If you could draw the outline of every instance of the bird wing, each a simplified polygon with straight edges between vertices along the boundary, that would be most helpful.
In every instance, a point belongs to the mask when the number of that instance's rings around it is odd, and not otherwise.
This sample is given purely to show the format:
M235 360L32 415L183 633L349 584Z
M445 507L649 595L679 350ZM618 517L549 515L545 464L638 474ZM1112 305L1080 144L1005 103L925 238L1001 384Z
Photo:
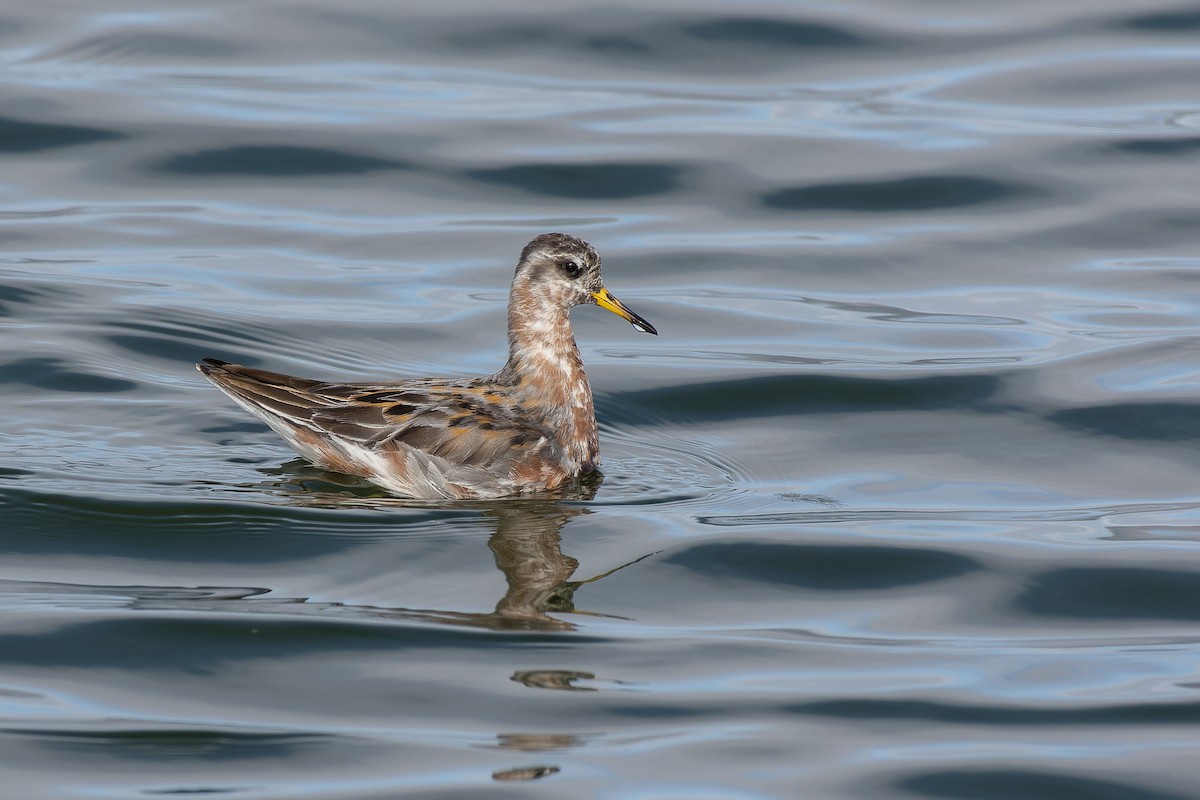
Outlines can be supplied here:
M552 471L561 457L551 433L518 416L515 403L504 387L479 379L456 381L425 379L376 384L333 384L207 359L198 366L203 374L242 406L265 422L308 458L336 471L367 476L399 492L421 497L500 496L540 480L550 487L563 478Z
M313 409L310 419L313 427L337 437L375 449L410 448L458 466L480 468L490 471L535 454L553 440L546 431L518 418L504 393L476 382L446 382L423 380L396 384L322 385L311 390L318 396L331 403Z

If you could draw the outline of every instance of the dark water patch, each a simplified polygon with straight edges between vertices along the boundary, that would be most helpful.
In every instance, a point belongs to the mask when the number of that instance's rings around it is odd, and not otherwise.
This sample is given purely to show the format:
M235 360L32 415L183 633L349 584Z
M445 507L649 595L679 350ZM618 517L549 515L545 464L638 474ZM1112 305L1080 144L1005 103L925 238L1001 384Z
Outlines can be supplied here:
M779 62L769 63L783 55L794 59L813 51L826 52L836 48L857 48L880 43L848 28L819 22L764 16L672 17L646 18L632 21L625 15L616 24L612 18L599 18L572 25L559 24L544 17L526 18L517 23L472 26L465 30L459 27L435 38L467 56L503 53L536 53L548 57L577 59L590 54L606 60L636 58L643 62L653 60L665 68L720 64L724 71L779 66ZM408 30L401 33L419 46Z
M936 550L874 546L791 545L759 542L707 543L687 548L664 559L664 563L681 566L709 578L731 579L832 591L877 590L928 583L957 577L982 568L978 562L960 555Z
M552 197L576 199L625 199L650 196L672 191L677 187L682 171L680 167L658 164L613 163L607 164L580 164L528 164L470 171L464 175L470 179Z
M1127 403L1066 409L1048 415L1048 420L1072 430L1083 431L1091 434L1116 437L1123 439L1174 442L1200 439L1200 404L1162 402L1158 403Z
M10 553L76 554L187 562L240 563L283 562L341 552L363 538L385 538L442 523L463 525L482 524L479 512L448 510L393 508L385 512L343 508L334 511L297 507L234 506L225 504L136 501L35 493L7 485L0 492L0 510L6 525L0 537L0 550Z
M1032 196L1041 192L1027 185L973 176L923 176L908 178L854 183L842 182L781 189L761 195L760 201L765 207L786 210L831 210L868 212L915 211L974 206Z
M0 117L0 152L37 152L111 140L124 139L125 135L112 131L84 126L35 122L4 117Z
M1186 156L1200 150L1200 137L1155 137L1128 139L1115 142L1109 146L1112 150L1140 155L1173 157Z
M262 326L245 319L238 320L236 328L223 320L206 319L193 310L183 311L169 309L139 309L137 318L103 322L103 328L119 330L123 332L101 334L102 338L121 348L137 354L178 362L193 364L205 357L217 357L247 366L260 366L262 359L243 352L247 343L269 344L273 341ZM240 348L235 356L227 348L231 345Z
M229 358L235 357L228 352L207 344L194 344L186 340L182 341L178 338L165 338L124 334L113 334L103 337L114 345L134 353L175 362L195 363L206 357L223 356ZM245 366L259 366L261 359L239 355L238 362Z
M1017 609L1033 615L1102 620L1171 620L1200 621L1200 572L1192 571L1123 567L1116 568L1069 567L1049 571L1035 577L1013 603Z
M39 296L38 292L20 287L8 285L0 285L0 317L9 317L13 316L15 306L32 304Z
M146 729L130 729L106 731L7 728L6 733L20 736L54 753L72 758L99 756L108 759L119 753L121 759L142 760L196 760L228 762L267 758L306 757L315 749L323 749L331 743L331 737L320 734L298 733L264 733L229 730Z
M1017 769L1004 770L988 769L972 770L968 769L937 771L908 777L896 782L897 788L922 797L962 800L1096 800L1186 800L1193 796L1163 792L1125 783L1051 772Z
M271 429L265 423L254 421L246 421L242 422L231 422L198 429L200 433L256 433Z
M869 43L867 39L844 28L819 23L795 21L778 18L756 17L723 17L682 25L684 33L709 45L735 45L757 49L761 48L798 53L814 48L863 46Z
M647 54L652 50L648 44L631 36L619 34L586 35L582 40L584 46L598 53L606 55L612 54L624 57Z
M1118 26L1134 30L1158 33L1175 33L1190 34L1200 30L1200 10L1186 9L1188 10L1155 12L1135 16L1119 22Z
M17 384L55 391L90 394L126 392L138 389L138 384L131 381L87 373L66 367L61 359L42 357L30 357L0 365L0 384Z
M564 634L517 628L495 632L485 627L391 623L356 618L283 620L248 614L221 618L211 615L156 617L155 612L147 611L118 618L61 624L41 632L0 634L0 665L77 668L80 664L156 674L166 670L204 676L216 669L229 669L234 662L249 662L261 659L284 659L312 654L329 659L340 653L400 653L406 650L448 648L478 654L485 638L490 652L509 650L534 655L562 644ZM602 638L570 633L572 643L600 643Z
M1190 726L1200 723L1200 701L1190 702L1116 704L1085 707L1004 707L921 700L893 699L847 699L815 701L788 706L786 710L792 713L842 719L898 721L912 723L922 722L941 724L1034 727L1057 726L1087 727L1109 725L1175 725Z
M530 50L576 56L589 53L602 55L635 56L645 55L654 50L653 39L645 30L637 31L610 27L606 30L589 29L552 23L542 19L528 19L519 24L477 25L457 29L443 36L442 40L466 54L518 50L526 52Z
M197 176L235 175L265 177L288 177L334 175L359 175L375 171L411 169L411 165L406 162L373 157L331 149L282 145L244 145L172 156L158 163L153 169L166 173Z
M881 412L962 408L991 413L1015 409L993 401L1002 386L1002 379L994 375L963 375L884 379L821 375L777 375L673 386L622 393L614 404L604 406L610 411L616 409L623 424L636 425L648 419L667 418L677 421L705 421L857 411ZM648 417L645 408L653 412Z
M239 600L268 594L271 590L260 587L192 587L135 585L104 585L7 580L0 579L0 593L41 599L50 598L61 600L63 605L69 605L76 600L82 606L101 597L100 605L114 605L106 601L140 603L168 603Z

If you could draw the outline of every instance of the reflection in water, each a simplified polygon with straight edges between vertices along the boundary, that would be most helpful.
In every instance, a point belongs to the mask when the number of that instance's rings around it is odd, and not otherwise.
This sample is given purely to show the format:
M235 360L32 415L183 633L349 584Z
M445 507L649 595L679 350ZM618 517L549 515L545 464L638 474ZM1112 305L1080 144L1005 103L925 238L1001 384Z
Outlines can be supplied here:
M540 778L560 772L561 768L554 766L539 765L541 766L535 766L509 769L494 772L492 776L494 780L501 781L532 780Z
M561 529L571 518L592 513L587 507L567 505L564 501L592 500L604 479L598 474L584 476L552 497L475 501L432 501L397 498L363 480L351 476L323 471L300 458L264 472L277 477L265 485L272 491L284 494L292 503L325 508L411 508L473 511L495 522L495 532L487 541L498 569L504 574L508 588L491 612L471 613L422 609L355 607L375 618L384 617L503 630L575 630L574 624L549 616L547 612L576 613L573 595L579 586L598 580L648 556L651 552L608 572L580 581L570 580L579 563L561 551ZM556 680L564 683L590 675L572 672L571 677L514 679L545 688ZM340 616L352 609L337 606Z
M563 500L592 500L603 479L600 475L588 476L567 489L561 499L513 499L497 501L450 501L435 503L397 499L354 477L324 472L298 459L271 473L286 477L272 485L297 503L327 507L405 507L469 509L495 521L495 531L487 542L498 568L505 576L507 589L490 614L403 609L359 609L376 616L506 630L571 631L575 626L546 612L575 613L574 593L580 585L601 579L629 564L583 581L570 581L579 561L561 552L561 530L572 517L593 513L585 507L565 505ZM497 748L522 752L542 752L575 749L583 744L581 737L569 733L497 733ZM574 681L595 679L595 673L565 670L532 670L515 672L510 679L532 689L552 689L574 691L597 691L590 687L574 686ZM493 771L492 778L496 782L532 781L561 772L561 766L538 764Z
M573 682L579 680L595 680L595 673L566 670L529 670L515 672L510 678L515 682L521 683L530 688L553 689L575 691L597 691L592 687L575 686Z
M527 626L563 629L574 628L570 624L547 616L546 611L569 612L574 610L573 594L579 583L569 581L579 563L561 552L561 528L571 517L590 512L583 508L571 508L552 502L497 505L486 513L497 520L497 529L487 544L494 554L497 567L505 574L508 590L497 604L493 615L498 623L496 627Z
M516 733L503 733L498 735L498 746L503 749L527 752L539 752L566 749L578 747L584 745L584 737L570 734Z
M497 745L499 749L521 752L539 752L562 751L578 748L584 744L584 737L568 734L507 733L502 733L497 736ZM536 766L519 767L493 772L492 779L498 781L533 780L557 773L562 768L551 765L538 765Z

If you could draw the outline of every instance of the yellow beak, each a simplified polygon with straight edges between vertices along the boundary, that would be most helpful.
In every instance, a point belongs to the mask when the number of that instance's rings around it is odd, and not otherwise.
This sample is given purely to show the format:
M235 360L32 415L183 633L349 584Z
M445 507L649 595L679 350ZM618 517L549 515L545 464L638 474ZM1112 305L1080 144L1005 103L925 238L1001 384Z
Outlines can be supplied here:
M641 332L657 335L656 329L644 319L632 311L614 296L606 288L602 288L598 291L591 294L592 297L599 306L617 315L631 323L635 329Z

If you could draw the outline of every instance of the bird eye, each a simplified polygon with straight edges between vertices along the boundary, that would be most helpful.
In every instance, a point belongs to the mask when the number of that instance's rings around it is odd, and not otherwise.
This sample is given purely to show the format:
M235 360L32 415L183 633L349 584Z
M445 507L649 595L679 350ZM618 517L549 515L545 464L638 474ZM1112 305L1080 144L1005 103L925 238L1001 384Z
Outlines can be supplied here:
M561 262L560 266L567 275L573 278L578 276L582 271L582 266L576 261L572 259L568 259Z

